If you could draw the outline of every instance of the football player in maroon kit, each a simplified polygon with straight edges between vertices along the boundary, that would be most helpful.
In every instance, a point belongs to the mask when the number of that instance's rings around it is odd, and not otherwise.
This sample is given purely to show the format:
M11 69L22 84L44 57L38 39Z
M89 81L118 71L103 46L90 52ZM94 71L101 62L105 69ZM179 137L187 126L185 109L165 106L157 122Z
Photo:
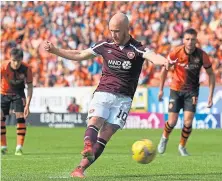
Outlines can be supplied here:
M79 177L83 178L85 169L89 167L100 156L111 137L118 129L123 128L130 110L134 94L136 90L140 73L145 59L157 65L163 65L168 67L168 61L162 56L152 51L146 46L143 45L130 36L129 31L129 21L126 15L122 13L116 13L111 19L109 23L109 28L112 39L103 40L97 43L93 46L84 50L73 50L57 49L51 42L46 41L44 45L45 50L58 56L64 57L64 58L76 61L80 61L93 58L96 56L102 56L104 60L102 70L102 76L99 84L95 91L89 107L88 116L88 125L84 137L84 148L81 153L83 157L80 163L71 174L72 177Z

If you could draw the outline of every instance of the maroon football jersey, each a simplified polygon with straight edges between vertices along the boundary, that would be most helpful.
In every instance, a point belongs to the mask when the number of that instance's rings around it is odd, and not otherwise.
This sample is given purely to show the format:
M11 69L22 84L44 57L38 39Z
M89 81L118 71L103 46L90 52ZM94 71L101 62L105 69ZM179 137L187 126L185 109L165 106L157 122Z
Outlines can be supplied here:
M103 58L102 76L99 84L96 90L97 91L115 93L122 94L133 98L135 92L137 87L139 76L141 72L142 66L144 61L143 54L146 51L150 51L146 46L142 46L142 44L131 37L129 41L123 46L116 45L112 40L107 40L101 41L97 43L91 47L92 53L97 56L97 55L101 55Z

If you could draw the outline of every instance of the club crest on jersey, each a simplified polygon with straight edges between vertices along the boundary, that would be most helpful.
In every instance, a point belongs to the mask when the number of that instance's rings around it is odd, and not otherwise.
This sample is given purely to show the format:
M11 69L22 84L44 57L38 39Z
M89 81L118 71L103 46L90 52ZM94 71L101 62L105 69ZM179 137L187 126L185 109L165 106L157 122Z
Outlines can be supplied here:
M169 109L172 109L174 105L172 102L170 103L169 104Z
M95 110L96 109L91 109L90 108L89 113L93 113Z
M133 59L135 57L135 53L133 52L129 52L128 51L127 56L129 59Z

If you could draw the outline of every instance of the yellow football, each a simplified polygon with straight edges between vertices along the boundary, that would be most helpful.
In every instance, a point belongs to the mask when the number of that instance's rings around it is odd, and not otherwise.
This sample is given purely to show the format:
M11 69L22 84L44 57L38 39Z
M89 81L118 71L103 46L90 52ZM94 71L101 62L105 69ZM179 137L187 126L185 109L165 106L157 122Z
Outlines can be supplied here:
M153 160L154 160L156 153L156 149L152 141L148 139L141 139L143 140L136 141L132 146L132 156L133 160L137 161L139 163L143 164L147 164L151 162Z

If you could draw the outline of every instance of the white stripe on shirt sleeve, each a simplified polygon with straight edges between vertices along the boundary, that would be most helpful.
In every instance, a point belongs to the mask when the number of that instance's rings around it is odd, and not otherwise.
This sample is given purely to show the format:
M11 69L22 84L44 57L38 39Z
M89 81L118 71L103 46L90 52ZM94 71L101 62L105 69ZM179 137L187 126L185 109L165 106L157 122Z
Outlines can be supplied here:
M153 52L153 50L150 50L150 49L146 47L144 50L144 51L137 49L134 45L130 44L131 48L132 47L138 52L142 54L147 53Z
M94 48L89 48L89 50L93 55L97 56L100 55L96 53L93 49Z
M100 55L98 54L93 50L96 48L103 45L104 44L108 43L109 44L115 44L113 43L103 42L99 44L89 48L92 54L96 56Z

